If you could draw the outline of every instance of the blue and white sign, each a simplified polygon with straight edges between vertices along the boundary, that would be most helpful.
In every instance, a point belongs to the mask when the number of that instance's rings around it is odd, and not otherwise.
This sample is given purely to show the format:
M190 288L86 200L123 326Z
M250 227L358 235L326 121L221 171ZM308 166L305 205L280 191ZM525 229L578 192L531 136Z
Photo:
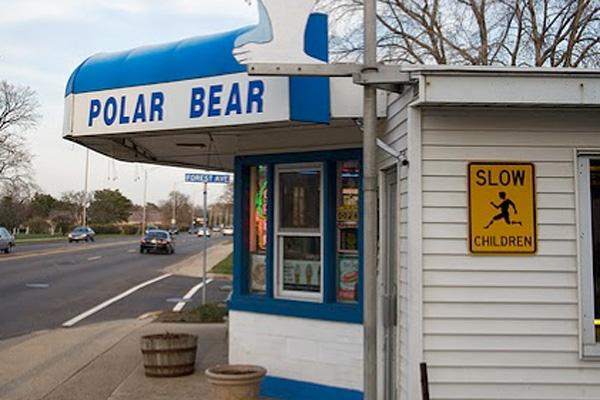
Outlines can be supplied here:
M185 174L185 183L217 183L226 184L230 183L231 176L222 174L213 174L193 173Z
M74 71L68 82L65 95L65 135L75 136L227 126L288 121L327 123L331 114L329 78L315 77L251 77L247 75L245 64L252 62L284 62L325 63L328 58L327 16L320 14L311 14L316 0L302 0L293 2L258 0L259 21L257 25L215 35L193 38L161 46L153 46L116 53L95 55L89 58Z

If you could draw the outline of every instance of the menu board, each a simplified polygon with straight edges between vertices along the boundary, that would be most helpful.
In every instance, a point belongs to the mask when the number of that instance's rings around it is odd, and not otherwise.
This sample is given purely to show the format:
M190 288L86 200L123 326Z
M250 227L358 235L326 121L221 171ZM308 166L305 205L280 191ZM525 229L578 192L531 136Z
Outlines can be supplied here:
M340 257L338 259L338 289L337 298L341 301L357 301L358 297L359 262L358 261L358 257Z
M283 289L288 290L310 292L320 292L320 280L321 265L320 261L295 260L291 259L285 259L283 269Z

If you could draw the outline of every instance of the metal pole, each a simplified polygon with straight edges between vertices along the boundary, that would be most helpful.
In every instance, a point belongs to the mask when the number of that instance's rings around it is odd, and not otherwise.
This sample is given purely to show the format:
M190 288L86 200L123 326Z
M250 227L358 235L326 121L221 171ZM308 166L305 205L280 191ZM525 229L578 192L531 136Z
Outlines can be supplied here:
M204 238L203 261L203 275L202 300L202 305L206 304L206 290L207 284L206 286L207 276L207 249L208 245L207 224L207 182L204 182L203 199L203 220Z
M376 304L377 300L376 287L377 243L378 239L377 224L377 163L376 159L377 119L376 89L368 84L364 89L363 170L364 216L364 287L363 318L364 343L363 353L364 400L377 400L377 367ZM376 69L377 60L376 47L376 0L364 0L364 57L365 71Z
M174 225L176 222L176 216L177 198L176 183L174 183L173 190L172 212L172 216L171 225Z
M87 226L87 203L88 191L89 169L89 149L86 149L85 173L84 184L83 215L83 227Z
M146 221L147 195L147 182L148 174L147 170L144 169L144 173L143 200L143 205L142 226L142 235L144 235L146 230Z

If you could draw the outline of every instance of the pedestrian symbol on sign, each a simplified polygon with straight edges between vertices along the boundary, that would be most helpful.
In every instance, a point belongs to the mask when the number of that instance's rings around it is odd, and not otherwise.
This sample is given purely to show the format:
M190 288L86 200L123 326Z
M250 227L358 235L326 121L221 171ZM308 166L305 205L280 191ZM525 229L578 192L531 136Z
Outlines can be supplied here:
M498 206L492 200L489 204L495 208L502 211L500 213L494 216L484 228L484 229L488 229L494 222L499 220L504 219L507 225L522 225L521 221L512 220L511 222L510 211L511 206L515 215L519 214L513 201L506 197L506 192L499 192L499 196L502 201Z

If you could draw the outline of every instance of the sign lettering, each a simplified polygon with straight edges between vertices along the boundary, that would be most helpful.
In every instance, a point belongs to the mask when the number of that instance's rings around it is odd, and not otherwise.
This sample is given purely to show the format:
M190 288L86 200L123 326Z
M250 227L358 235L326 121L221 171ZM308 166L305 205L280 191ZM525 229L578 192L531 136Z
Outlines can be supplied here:
M226 184L230 182L230 175L216 174L200 174L202 173L194 174L190 173L185 175L185 183L219 183Z
M478 254L534 254L537 250L537 230L535 196L535 171L533 163L495 163L473 162L468 165L469 191L469 245L471 253Z

